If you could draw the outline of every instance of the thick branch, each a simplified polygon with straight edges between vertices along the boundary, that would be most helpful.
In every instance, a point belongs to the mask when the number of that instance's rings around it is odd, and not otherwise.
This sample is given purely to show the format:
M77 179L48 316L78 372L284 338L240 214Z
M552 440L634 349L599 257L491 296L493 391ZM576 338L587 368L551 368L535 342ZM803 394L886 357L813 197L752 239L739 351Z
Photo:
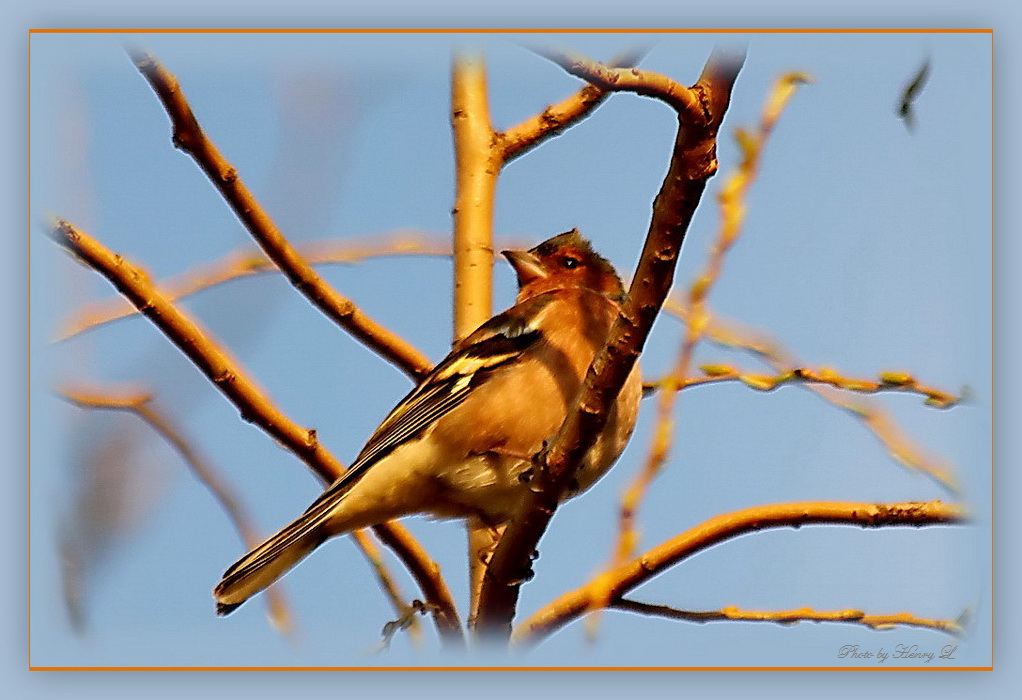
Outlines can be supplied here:
M691 90L672 84L662 88L662 77L632 69L626 72L637 80L648 78L643 94L655 94L679 110L679 129L667 176L655 201L653 215L645 246L623 309L610 334L608 341L589 369L582 392L557 436L538 459L542 467L535 478L536 484L520 516L509 527L494 556L483 589L479 625L497 638L509 636L521 582L528 577L531 557L583 455L588 451L606 420L608 408L615 399L643 347L651 327L669 291L684 235L708 179L716 170L716 134L729 102L731 90L743 60L715 55L710 58L699 81ZM589 61L587 75L600 73L605 69ZM609 82L602 85L611 89L633 89L633 81L623 88Z
M745 193L758 171L759 157L769 134L798 77L784 76L771 93L760 126L753 135L744 135L740 129L738 141L744 154L740 166L726 181L719 196L722 223L707 261L691 287L689 295L691 313L687 323L685 336L678 351L672 375L682 381L687 377L696 346L702 338L708 317L704 304L711 288L721 274L726 255L739 237L746 207L744 200ZM666 463L673 444L673 418L680 392L666 391L660 394L657 407L657 416L644 464L623 493L619 513L619 526L617 540L610 567L618 566L634 555L639 538L635 523L642 503L651 485ZM589 617L589 635L594 636L599 614ZM594 601L595 608L604 608L610 597L603 596Z
M81 260L102 274L134 305L156 325L214 384L239 410L243 419L257 425L305 462L327 485L344 473L344 466L318 442L315 431L301 427L284 415L247 375L242 367L228 356L212 336L165 298L149 281L146 273L110 251L90 236L64 220L57 220L50 231L54 239ZM433 598L432 594L442 590L436 580L439 576L431 576L424 580L418 574L438 569L416 543L414 550L406 546L408 538L396 533L391 540L396 553L409 567L430 603L450 616L454 606L449 597ZM394 522L377 525L377 533L386 532L397 526Z
M467 336L492 315L493 220L493 205L500 164L493 151L494 134L490 119L484 60L477 56L455 56L452 67L452 108L451 119L455 150L456 180L456 199L453 211L454 295L454 334L456 340Z
M586 612L604 589L609 588L612 600L622 597L631 590L696 553L740 535L762 530L786 527L798 528L810 524L853 525L865 528L961 524L967 516L962 506L932 501L923 503L878 504L851 502L817 502L780 504L756 507L715 517L667 541L625 564L602 574L596 580L562 596L535 613L515 630L515 643L535 644Z
M145 272L109 250L95 239L66 221L58 219L50 232L54 239L84 262L105 276L121 293L162 331L239 410L243 419L257 425L288 449L293 452L328 484L345 472L342 464L318 443L315 431L302 427L290 420L256 384L245 371L220 345L209 332L166 299L150 282Z
M372 320L351 301L338 293L323 280L285 238L231 165L204 133L185 98L178 82L152 55L134 51L131 58L159 97L172 121L174 144L192 157L229 204L237 216L269 257L286 275L289 280L305 297L330 318L367 346L417 380L425 376L432 366L428 359L402 338Z

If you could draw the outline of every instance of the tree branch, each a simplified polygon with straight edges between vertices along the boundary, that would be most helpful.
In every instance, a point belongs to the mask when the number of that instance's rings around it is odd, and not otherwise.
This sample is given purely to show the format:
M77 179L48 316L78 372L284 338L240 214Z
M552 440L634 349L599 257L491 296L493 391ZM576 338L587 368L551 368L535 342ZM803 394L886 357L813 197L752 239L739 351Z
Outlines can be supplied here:
M455 55L452 65L451 118L455 149L456 177L456 199L453 211L454 231L454 341L468 335L489 318L492 312L493 215L497 180L502 169L508 162L587 116L609 93L601 88L586 86L574 95L503 133L495 131L491 122L485 64L480 55ZM467 523L470 579L470 601L469 624L473 627L486 566L495 545L498 531L471 518ZM638 60L640 53L622 55L616 62L628 64Z
M861 422L877 439L894 459L908 469L922 472L952 493L959 493L955 470L945 461L928 455L908 438L892 418L875 403L862 398L851 397L831 386L807 381L801 384L826 401L847 412ZM753 331L731 321L724 322L718 317L709 319L705 332L707 338L718 345L744 350L757 356L783 375L806 366L794 357L775 339L759 330ZM665 303L665 311L685 321L690 318L690 309L677 301L669 300ZM936 407L945 407L941 402L955 397L940 392L931 396Z
M612 600L623 597L631 590L696 553L735 537L757 531L787 527L798 528L810 524L853 525L865 528L899 526L922 527L932 525L961 524L968 516L961 506L938 501L885 504L854 502L812 502L779 504L755 507L714 517L652 549L623 565L601 574L593 581L560 597L533 614L514 631L514 642L531 646L588 611L597 595L609 587Z
M882 372L878 379L864 379L847 377L834 370L827 368L814 369L806 367L796 367L774 375L766 375L743 372L731 365L701 365L702 376L688 376L681 378L674 372L658 380L643 385L646 392L664 391L673 392L700 385L738 381L752 389L763 392L769 392L785 385L823 385L859 394L908 393L923 396L925 405L940 409L950 409L963 401L965 397L948 393L940 389L922 384L910 375L898 372Z
M752 135L740 129L736 131L743 156L739 167L727 178L719 196L722 223L705 265L690 288L686 333L677 353L673 373L680 383L687 377L696 346L701 341L709 316L705 309L705 303L711 289L721 274L726 256L739 237L745 213L745 193L757 174L760 155L781 111L794 91L795 86L807 79L799 74L789 74L778 80L770 94L759 125ZM639 539L636 523L638 512L649 488L665 464L672 447L673 418L680 393L676 391L661 392L657 405L657 416L644 465L629 484L621 499L618 534L610 565L615 568L633 555ZM594 637L600 616L590 616L589 634ZM601 609L609 602L609 597L598 597L594 602L594 608Z
M158 433L175 449L197 479L209 490L226 514L246 546L251 548L257 546L262 540L243 505L212 465L200 456L179 431L172 426L169 420L152 407L150 393L137 391L118 393L66 386L58 390L59 395L70 403L81 408L88 408L123 411L134 413ZM271 624L280 631L290 634L293 626L292 615L281 587L275 586L268 591L266 600Z
M644 249L626 301L603 350L597 355L585 378L584 387L557 436L537 459L540 467L522 515L511 524L502 539L487 572L481 598L479 624L485 632L500 640L509 637L520 585L529 575L530 559L583 455L588 451L606 420L609 405L614 401L642 349L650 329L670 289L683 238L708 179L717 169L715 138L743 59L714 54L709 60L699 80L690 90L660 76L635 69L626 70L631 80L600 81L601 88L634 90L660 97L678 110L679 128L667 176L654 204L653 216ZM622 72L575 58L570 69L587 77Z
M66 221L57 219L50 230L51 236L80 260L105 276L120 292L161 330L239 410L243 419L255 424L306 463L325 484L333 483L344 471L343 465L318 442L315 430L303 428L284 415L247 375L244 369L223 350L213 336L171 303L149 282L147 274ZM396 553L409 567L413 574L439 570L417 544L414 549L408 547L410 536L402 536L398 531L391 540ZM425 580L415 577L428 600L439 612L434 616L438 621L441 614L457 619L450 597L430 597L447 590L438 586L434 579ZM385 523L375 527L378 534L392 530L397 523Z
M870 614L860 610L820 611L805 607L786 611L763 611L741 610L734 606L726 607L716 611L697 611L681 610L668 606L651 604L624 598L612 600L609 607L645 615L661 617L700 624L714 621L766 622L789 626L800 622L838 622L862 625L877 630L891 629L896 626L920 627L940 631L955 636L960 636L965 632L959 620L943 620L919 617L910 613Z
M299 252L309 264L356 264L371 258L406 256L434 256L451 257L451 247L448 239L409 230L374 236L362 240L320 241L298 245ZM230 253L219 259L196 267L174 277L161 280L155 284L169 301L174 301L240 278L271 273L278 274L281 270L258 249L247 247ZM55 340L62 341L96 327L137 313L136 309L119 296L84 304L73 311L63 322Z
M402 338L372 320L351 301L338 293L323 280L286 239L241 179L237 171L223 156L202 130L176 79L152 55L134 50L130 55L137 68L147 80L163 104L172 122L174 144L193 158L227 202L270 259L283 271L293 286L326 315L372 350L392 363L417 381L425 376L433 366L427 358Z
M451 594L441 573L439 565L434 561L405 527L395 520L385 524L373 526L373 531L381 541L392 549L402 561L417 582L427 600L433 607L434 620L443 642L452 647L460 647L465 644L460 619Z
M556 136L569 127L584 119L613 92L593 84L589 84L559 103L549 106L540 113L495 136L499 147L501 160L505 164L527 152L549 138ZM609 62L608 66L628 68L636 65L643 56L641 50L622 54Z

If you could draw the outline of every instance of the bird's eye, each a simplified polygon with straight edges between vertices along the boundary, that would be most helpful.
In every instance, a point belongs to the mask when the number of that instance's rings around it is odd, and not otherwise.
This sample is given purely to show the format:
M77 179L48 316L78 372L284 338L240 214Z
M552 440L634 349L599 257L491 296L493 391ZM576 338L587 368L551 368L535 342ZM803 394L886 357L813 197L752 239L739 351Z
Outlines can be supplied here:
M577 258L567 256L562 259L562 265L566 268L570 269L574 268L578 266L580 262Z

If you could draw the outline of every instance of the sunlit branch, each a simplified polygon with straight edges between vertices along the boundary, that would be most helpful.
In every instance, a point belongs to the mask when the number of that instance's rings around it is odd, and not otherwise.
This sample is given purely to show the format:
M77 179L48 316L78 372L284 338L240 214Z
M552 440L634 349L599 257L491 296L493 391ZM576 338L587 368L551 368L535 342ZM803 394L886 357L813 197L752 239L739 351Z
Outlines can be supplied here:
M610 589L609 601L621 598L638 586L697 553L738 536L768 529L801 527L815 524L848 525L869 528L901 526L921 527L925 526L962 524L968 515L962 506L935 501L885 504L857 502L820 502L786 503L755 507L713 517L699 525L670 539L624 564L601 574L591 582L563 595L537 611L515 629L514 642L521 644L535 644L590 610L595 597L602 596Z
M891 418L876 404L864 398L850 396L845 392L820 383L804 382L803 386L835 406L848 412L870 430L895 460L907 468L925 474L950 491L958 493L957 480L951 467L941 461L929 456L909 439ZM719 345L749 352L762 359L782 375L804 365L784 349L778 341L761 331L754 331L717 318L711 318L704 333L707 339ZM687 322L689 315L689 307L675 300L665 302L665 311Z
M653 604L621 598L611 601L610 608L693 623L704 623L717 621L764 622L782 625L792 625L802 622L833 622L861 625L877 630L887 630L900 626L932 629L956 636L962 635L965 631L959 621L923 618L910 613L872 614L860 610L850 609L835 611L819 611L806 607L782 611L762 611L744 610L731 606L713 611L693 611L677 609L669 606Z
M496 131L491 123L485 62L480 55L461 53L452 62L451 120L455 149L456 179L456 199L453 211L454 233L454 341L465 337L489 318L492 308L493 212L497 181L503 167L515 158L584 118L610 93L590 84L560 103L548 107L541 113L503 132ZM485 570L500 531L471 519L467 522L470 580L470 601L469 624L473 627ZM638 60L640 53L628 53L615 60L615 65L629 65Z
M415 579L431 607L436 625L444 644L457 647L463 645L464 641L460 619L451 594L441 573L439 565L428 555L418 542L405 527L396 521L372 527L378 538L395 552Z
M627 71L632 77L625 89L635 88L635 81L647 80L642 94L658 94L678 111L679 127L668 172L654 205L653 215L643 251L626 301L605 345L588 371L582 391L556 437L536 459L541 466L520 517L511 523L497 548L484 581L479 609L479 626L494 639L505 639L510 633L521 583L528 579L531 557L583 455L587 452L607 419L608 409L617 396L631 370L672 283L674 270L684 235L704 189L706 180L716 172L716 134L730 100L731 90L745 57L714 54L708 61L697 84L691 90L672 82L663 86L664 77L633 69ZM588 61L589 74L616 70ZM600 87L618 89L613 83L601 82Z
M322 279L277 228L273 221L241 179L237 171L222 155L202 129L190 107L176 78L149 53L134 51L131 55L136 66L149 83L163 104L172 122L174 144L194 159L267 255L284 273L293 286L321 311L368 347L416 379L421 379L431 368L431 361L405 340L371 319L350 300L341 295Z
M55 241L67 249L81 261L102 274L134 305L162 331L238 409L243 419L256 425L297 456L327 485L344 473L344 467L317 439L315 430L306 429L291 421L249 377L243 367L226 353L214 336L166 299L150 282L145 272L107 249L92 237L65 221L56 219L50 232ZM437 585L438 572L433 576L436 565L402 528L395 531L388 543L409 567L430 603L442 611L434 616L439 626L441 617L452 617L453 604L449 600L430 596L446 589ZM386 523L375 527L377 533L391 534L397 523ZM427 572L431 575L422 580L417 573Z
M380 551L367 530L360 529L352 532L352 536L360 550L373 570L379 584L398 616L405 614L409 606L408 600L401 591L396 581L385 565ZM411 616L406 627L410 631L410 635L416 643L421 642L421 629L417 617Z
M922 396L926 405L942 409L947 409L957 405L963 398L920 383L909 374L898 372L883 372L876 380L846 377L829 368L814 369L805 367L796 367L776 375L766 375L743 372L729 365L704 365L700 367L704 376L689 376L680 381L674 373L643 386L647 392L675 391L701 385L730 382L739 382L752 389L764 392L769 392L786 385L819 384L860 394L909 393Z
M684 337L677 354L672 376L679 378L687 377L695 349L702 337L708 316L705 310L705 303L711 289L720 276L726 256L739 237L745 213L744 195L758 172L759 157L776 120L798 82L805 80L802 76L791 74L779 79L770 94L757 131L751 135L740 129L736 130L743 157L739 167L725 181L718 199L720 207L721 225L704 267L689 290L689 307L691 311ZM639 538L636 523L638 512L650 486L663 467L672 448L676 405L679 396L678 392L661 392L657 404L657 415L643 467L633 478L623 493L619 513L618 535L609 566L614 569L634 554ZM597 597L593 604L597 613L589 617L587 630L590 637L595 635L599 619L598 611L607 605L609 598Z
M505 164L522 155L546 140L561 133L567 128L582 121L613 92L590 83L559 103L549 106L540 113L502 132L495 135L502 161ZM644 52L634 51L623 54L611 60L608 65L614 67L632 67L638 63Z

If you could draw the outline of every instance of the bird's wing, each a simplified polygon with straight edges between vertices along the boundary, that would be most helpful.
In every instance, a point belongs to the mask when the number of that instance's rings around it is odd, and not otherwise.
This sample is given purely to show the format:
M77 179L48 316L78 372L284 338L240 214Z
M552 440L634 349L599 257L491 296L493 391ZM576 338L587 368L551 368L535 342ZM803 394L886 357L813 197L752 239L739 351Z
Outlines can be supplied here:
M371 436L350 468L310 506L309 511L321 509L351 488L368 469L399 446L412 439L467 399L480 384L493 372L509 366L540 339L539 323L544 311L553 299L553 292L534 297L491 319L466 338L413 390L394 408Z

